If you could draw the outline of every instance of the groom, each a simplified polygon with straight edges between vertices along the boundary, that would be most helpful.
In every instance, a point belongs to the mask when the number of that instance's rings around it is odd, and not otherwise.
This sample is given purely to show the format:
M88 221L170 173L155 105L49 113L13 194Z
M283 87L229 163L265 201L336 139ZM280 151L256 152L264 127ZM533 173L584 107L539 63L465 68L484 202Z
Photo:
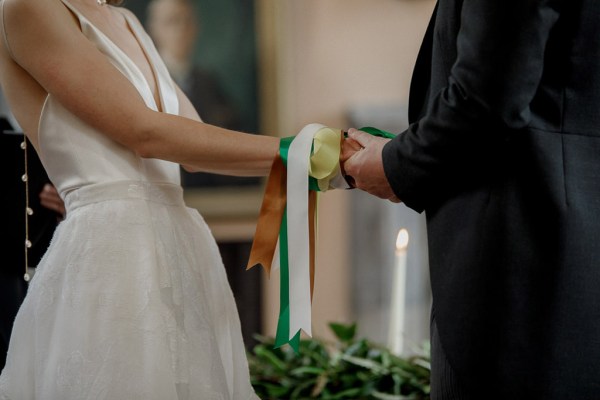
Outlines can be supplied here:
M347 174L353 177L357 187L385 199L401 201L418 212L426 211L433 296L432 321L432 399L579 399L597 399L600 392L600 36L600 2L593 0L570 2L563 0L439 0L417 60L411 90L408 129L390 141L352 130L349 136L362 147L343 165Z

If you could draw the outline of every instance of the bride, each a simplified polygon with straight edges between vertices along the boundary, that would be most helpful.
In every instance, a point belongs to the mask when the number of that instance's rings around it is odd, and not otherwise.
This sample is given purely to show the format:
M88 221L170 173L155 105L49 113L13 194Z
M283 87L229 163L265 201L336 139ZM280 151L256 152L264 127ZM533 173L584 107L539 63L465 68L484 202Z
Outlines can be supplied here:
M201 217L183 204L178 164L189 170L244 176L266 175L279 146L277 138L238 133L203 124L191 104L173 82L149 38L133 14L117 5L114 0L45 0L1 0L0 79L12 109L65 202L68 216L59 226L16 319L6 365L0 377L0 400L170 399L257 399L251 387L237 311L214 240Z

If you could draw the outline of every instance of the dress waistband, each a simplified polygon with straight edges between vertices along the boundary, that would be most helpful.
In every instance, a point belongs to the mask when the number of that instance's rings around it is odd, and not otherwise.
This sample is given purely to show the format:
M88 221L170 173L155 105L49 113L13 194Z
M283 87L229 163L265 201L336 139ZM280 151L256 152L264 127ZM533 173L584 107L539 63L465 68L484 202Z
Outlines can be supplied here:
M183 198L183 191L181 186L175 184L137 181L120 181L116 182L111 182L87 185L70 191L65 195L64 200L67 211L73 210L86 205L110 200L129 199L141 199L155 203L170 205L177 205L181 206L185 205Z

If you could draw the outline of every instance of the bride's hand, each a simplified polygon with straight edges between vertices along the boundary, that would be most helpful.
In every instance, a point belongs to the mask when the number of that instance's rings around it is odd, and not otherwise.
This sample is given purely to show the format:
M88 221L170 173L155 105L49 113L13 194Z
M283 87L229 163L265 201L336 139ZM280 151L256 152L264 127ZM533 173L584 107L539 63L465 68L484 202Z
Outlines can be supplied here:
M342 140L340 156L340 165L343 177L351 188L355 188L356 186L354 178L346 174L344 167L344 165L348 159L349 159L356 153L361 150L362 150L362 146L355 140L347 136Z
M347 136L342 142L340 157L340 163L343 164L352 156L358 151L359 151L363 148L357 141Z
M39 196L41 205L46 208L58 214L60 220L64 219L66 213L65 206L63 201L60 197L57 190L54 186L50 184L45 184Z

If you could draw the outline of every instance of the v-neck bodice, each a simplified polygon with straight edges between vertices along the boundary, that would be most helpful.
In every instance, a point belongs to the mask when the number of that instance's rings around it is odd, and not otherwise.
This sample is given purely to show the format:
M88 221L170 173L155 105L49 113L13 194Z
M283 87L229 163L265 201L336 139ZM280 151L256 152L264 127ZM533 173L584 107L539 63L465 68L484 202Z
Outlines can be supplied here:
M179 183L179 165L170 162L154 159L144 159L84 122L65 108L50 94L46 99L40 117L38 135L40 156L50 178L62 194L79 187L91 184L128 180L155 182ZM146 55L156 81L160 105L156 104L155 97L144 74L125 52L120 49L115 43L66 0L61 0L79 19L82 32L134 86L150 109L178 115L179 107L174 84L167 70L151 40L135 18L129 16L127 11L115 6L114 10L122 14L130 29Z
M61 0L78 18L82 31L87 38L94 42L100 51L106 55L109 59L134 85L140 93L149 107L157 111L162 111L173 114L177 114L178 106L175 89L167 69L154 46L152 41L136 19L131 17L128 11L121 8L107 5L122 15L129 29L140 46L150 65L153 75L161 104L157 106L155 98L148 81L135 62L112 40L67 0Z

